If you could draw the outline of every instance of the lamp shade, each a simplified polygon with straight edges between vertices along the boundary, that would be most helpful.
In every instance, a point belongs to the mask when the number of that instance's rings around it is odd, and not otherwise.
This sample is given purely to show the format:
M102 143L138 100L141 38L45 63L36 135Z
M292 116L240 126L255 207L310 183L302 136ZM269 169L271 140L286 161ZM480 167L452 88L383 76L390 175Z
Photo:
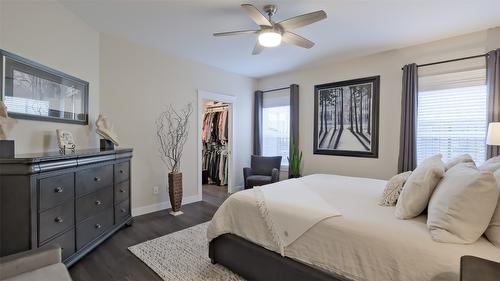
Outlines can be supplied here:
M486 142L488 145L500 145L500 122L491 122L493 123L489 123L487 135Z

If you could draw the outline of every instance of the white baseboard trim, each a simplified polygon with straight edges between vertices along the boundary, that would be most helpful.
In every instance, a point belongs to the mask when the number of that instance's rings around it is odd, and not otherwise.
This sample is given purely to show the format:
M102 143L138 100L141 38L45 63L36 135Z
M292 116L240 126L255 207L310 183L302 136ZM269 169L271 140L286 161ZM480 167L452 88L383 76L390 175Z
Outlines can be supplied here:
M165 201L163 202L162 202L145 206L133 208L131 213L132 213L133 218L134 217L166 209L171 208L171 205L169 201ZM202 200L201 196L197 195L193 195L193 196L184 197L182 201L182 205L188 204L200 201Z

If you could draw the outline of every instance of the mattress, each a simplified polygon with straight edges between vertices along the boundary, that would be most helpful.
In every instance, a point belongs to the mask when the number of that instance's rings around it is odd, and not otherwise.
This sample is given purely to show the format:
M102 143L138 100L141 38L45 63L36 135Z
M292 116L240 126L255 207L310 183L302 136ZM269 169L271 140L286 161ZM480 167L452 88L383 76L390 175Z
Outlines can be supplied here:
M500 250L483 237L474 243L468 245L439 243L432 240L426 225L426 216L422 215L412 220L399 220L394 215L394 207L384 207L377 205L387 181L381 180L330 175L312 175L302 178L305 182L319 189L327 190L325 200L341 213L341 216L328 218L317 223L291 244L285 248L285 256L324 270L355 280L410 280L455 281L459 280L460 257L464 255L472 255L500 262ZM217 211L209 226L207 234L209 241L225 233L234 234L275 252L279 252L258 210L253 190L246 190L231 195ZM272 188L272 184L266 187Z

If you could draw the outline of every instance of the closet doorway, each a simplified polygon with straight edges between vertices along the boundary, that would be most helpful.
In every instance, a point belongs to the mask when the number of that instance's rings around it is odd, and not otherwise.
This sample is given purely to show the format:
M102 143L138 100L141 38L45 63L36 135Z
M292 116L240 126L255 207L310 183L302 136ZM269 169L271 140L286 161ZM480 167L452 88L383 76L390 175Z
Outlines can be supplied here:
M198 93L198 148L198 157L199 161L198 178L198 193L201 199L212 204L219 205L233 192L234 183L233 162L233 113L235 97L226 95L212 93L200 90Z

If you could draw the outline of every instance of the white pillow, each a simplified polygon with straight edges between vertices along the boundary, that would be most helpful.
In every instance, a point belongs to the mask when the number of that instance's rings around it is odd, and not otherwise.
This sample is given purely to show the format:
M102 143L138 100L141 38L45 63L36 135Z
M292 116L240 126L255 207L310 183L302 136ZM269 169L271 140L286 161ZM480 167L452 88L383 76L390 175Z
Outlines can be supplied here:
M488 171L480 171L471 163L462 163L455 166L448 171L437 187L429 202L427 224L431 234L432 239L438 242L466 244L473 243L484 233L490 222L498 200L498 192L495 180L492 173Z
M394 176L388 181L385 188L380 202L379 203L380 206L395 206L404 184L412 172L408 170L407 172L401 173Z
M445 171L445 165L441 159L443 155L440 154L433 156L426 159L414 170L405 183L397 202L395 214L398 219L408 219L413 218L421 214L427 206L432 193L442 177Z
M468 154L465 154L458 156L448 161L445 166L445 170L448 170L454 166L460 163L474 163L474 161L470 155Z
M493 243L495 246L500 248L500 193L499 195L496 208L490 223L487 229L486 230L485 234L489 241ZM494 173L495 179L496 177L497 188L500 192L500 169L499 169Z
M495 172L496 170L500 169L500 156L496 156L489 159L477 168L479 169L479 170Z
M500 169L498 169L494 172L494 176L495 178L497 183L497 187L500 189Z

